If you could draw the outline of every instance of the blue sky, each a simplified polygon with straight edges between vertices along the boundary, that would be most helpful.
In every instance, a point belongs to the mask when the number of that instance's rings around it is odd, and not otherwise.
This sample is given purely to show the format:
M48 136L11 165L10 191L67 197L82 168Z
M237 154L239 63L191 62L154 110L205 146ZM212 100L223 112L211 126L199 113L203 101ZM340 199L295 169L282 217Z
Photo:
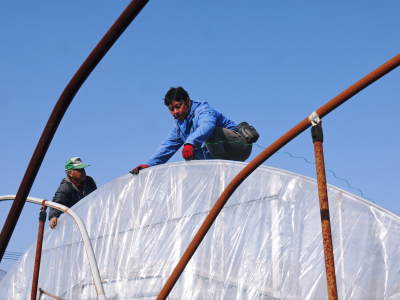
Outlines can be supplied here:
M400 1L197 1L156 1L152 0L144 9L94 71L78 93L66 114L49 149L30 194L37 197L51 199L63 175L64 160L72 156L79 156L92 165L87 171L101 185L128 172L131 168L146 161L166 135L173 120L161 102L168 87L181 85L189 91L192 99L206 101L235 121L249 121L262 133L258 144L267 146L324 103L392 57L399 53ZM57 99L71 77L129 1L55 1L1 1L0 6L0 32L2 39L0 50L0 142L1 171L0 194L15 194L42 130ZM400 71L395 70L354 97L323 120L325 160L327 167L362 191L366 198L395 213L400 213L397 190L400 169L398 123L400 84ZM314 166L284 153L313 160L313 148L308 130L265 163L268 165L315 177ZM26 205L7 250L23 252L35 241L37 230L38 206ZM328 173L328 182L359 195L359 191ZM4 221L11 203L0 203L0 223ZM9 269L13 262L5 260L0 263L0 269ZM254 147L252 158L262 150ZM172 161L182 160L179 151Z

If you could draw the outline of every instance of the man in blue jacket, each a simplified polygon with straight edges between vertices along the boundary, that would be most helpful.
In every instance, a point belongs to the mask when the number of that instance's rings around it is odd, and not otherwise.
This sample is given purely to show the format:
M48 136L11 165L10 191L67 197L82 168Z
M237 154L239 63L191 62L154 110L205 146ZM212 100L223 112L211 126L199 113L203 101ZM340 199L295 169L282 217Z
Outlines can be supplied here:
M150 158L146 164L139 165L130 171L133 174L138 174L140 170L149 167L167 162L183 144L182 155L185 160L214 159L225 159L243 161L248 158L252 150L252 146L238 131L237 125L222 114L209 106L207 102L198 102L191 100L186 90L181 87L169 89L164 98L164 103L175 120L174 125L167 137L154 155Z

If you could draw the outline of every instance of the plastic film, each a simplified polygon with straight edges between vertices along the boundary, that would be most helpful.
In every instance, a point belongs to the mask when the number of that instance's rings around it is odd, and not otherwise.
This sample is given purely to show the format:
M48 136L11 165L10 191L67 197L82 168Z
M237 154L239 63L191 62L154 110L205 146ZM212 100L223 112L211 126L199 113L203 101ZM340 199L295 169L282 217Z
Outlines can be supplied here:
M316 180L278 169L262 166L257 169L235 192L227 203L170 294L169 299L327 299L327 293ZM109 182L79 202L73 209L84 221L91 239L106 294L109 299L154 299L157 295L209 210L228 183L246 164L237 162L213 160L175 163L144 169L136 176L128 174ZM400 271L397 263L400 259L400 218L393 214L361 198L329 185L328 189L338 292L339 299L400 299ZM39 287L64 299L96 299L96 293L79 232L69 217L63 213L56 229L45 231ZM0 299L29 299L34 255L33 246L0 283Z

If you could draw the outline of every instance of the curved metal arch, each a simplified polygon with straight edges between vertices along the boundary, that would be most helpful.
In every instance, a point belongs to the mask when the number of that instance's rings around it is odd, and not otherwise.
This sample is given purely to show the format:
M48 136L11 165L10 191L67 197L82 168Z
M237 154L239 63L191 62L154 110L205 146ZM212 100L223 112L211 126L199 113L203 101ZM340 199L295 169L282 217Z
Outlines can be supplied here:
M125 9L85 60L65 88L58 100L53 110L38 142L18 190L17 194L3 227L0 236L0 263L1 261L25 203L42 162L58 127L65 113L77 92L93 70L133 20L140 12L149 0L133 0Z
M93 248L91 244L89 236L85 226L81 218L70 208L61 204L43 199L28 196L26 201L36 204L54 208L65 213L70 215L77 226L80 232L85 250L88 258L91 271L96 289L97 294L99 299L106 299L106 298L99 271L97 261L94 254ZM13 195L5 195L0 197L0 201L11 200L15 200L17 196Z
M309 127L311 126L311 120L307 117L290 130L283 135L258 155L244 168L235 176L222 193L214 205L198 230L179 261L165 284L159 294L157 300L166 299L185 268L187 264L200 244L225 204L233 193L238 187L254 170L275 153ZM321 118L329 113L359 92L374 82L400 65L400 53L361 79L338 95L316 110L315 113Z

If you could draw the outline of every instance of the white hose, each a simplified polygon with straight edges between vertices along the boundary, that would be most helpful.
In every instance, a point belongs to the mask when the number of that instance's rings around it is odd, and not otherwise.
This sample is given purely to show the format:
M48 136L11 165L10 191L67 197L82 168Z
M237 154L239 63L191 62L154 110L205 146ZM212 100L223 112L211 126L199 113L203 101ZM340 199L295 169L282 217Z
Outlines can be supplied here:
M80 231L84 246L89 262L92 274L98 297L98 299L106 299L105 292L102 284L98 267L97 263L88 233L84 224L80 217L71 209L63 205L43 199L36 198L27 196L27 201L35 204L48 206L68 214L71 216L78 227L79 231ZM16 195L5 195L0 197L0 201L9 200L15 200Z

